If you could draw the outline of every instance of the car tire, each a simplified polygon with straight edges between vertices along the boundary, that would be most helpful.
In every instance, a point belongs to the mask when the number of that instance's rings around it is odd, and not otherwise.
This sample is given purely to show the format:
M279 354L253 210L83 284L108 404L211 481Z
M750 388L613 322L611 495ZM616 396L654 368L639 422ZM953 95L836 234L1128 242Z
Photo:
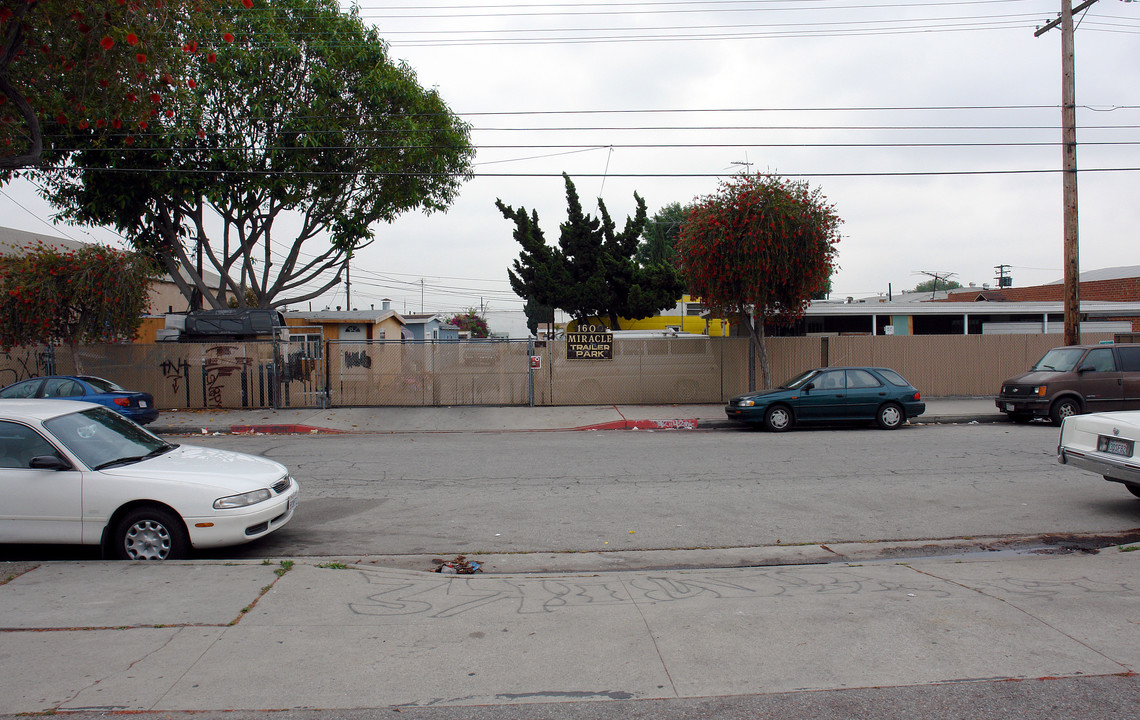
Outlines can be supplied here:
M876 422L879 427L885 430L892 430L897 428L905 422L906 418L905 412L902 407L894 403L886 403L877 410L876 417Z
M1131 484L1125 484L1125 488L1132 494L1140 499L1140 486L1135 485Z
M1010 413L1008 416L1009 420L1017 424L1027 424L1034 418L1031 414L1020 413Z
M134 509L124 515L116 526L111 540L113 556L125 560L164 560L185 558L189 550L189 540L182 522L175 514L158 507L147 506Z
M1065 418L1074 415L1081 414L1082 410L1080 404L1076 399L1067 397L1056 400L1051 406L1049 415L1051 420L1054 425L1060 425Z
M764 416L764 427L768 430L774 432L782 432L787 430L794 424L794 417L790 408L783 405L774 405L766 410Z

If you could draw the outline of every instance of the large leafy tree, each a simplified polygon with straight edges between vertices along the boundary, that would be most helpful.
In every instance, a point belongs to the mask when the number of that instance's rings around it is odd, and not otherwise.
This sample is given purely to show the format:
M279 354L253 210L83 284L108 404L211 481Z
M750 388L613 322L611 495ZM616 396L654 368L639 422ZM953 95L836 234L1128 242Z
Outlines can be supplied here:
M116 0L0 0L0 171L63 161L67 144L56 142L69 128L83 130L96 139L106 134L120 136L138 131L160 113L192 123L195 77L201 65L215 61L218 48L233 38L220 17L231 6L253 7L253 0L171 0L143 2Z
M452 113L436 91L422 88L409 66L392 61L376 29L366 27L355 10L343 13L335 0L276 0L270 7L232 17L236 41L225 62L206 65L198 82L204 104L200 131L190 134L157 119L148 135L131 145L87 149L74 156L83 173L57 177L47 195L70 221L110 225L158 258L188 299L197 294L214 307L225 307L227 294L243 306L275 307L311 299L340 282L347 259L373 240L373 223L390 221L408 210L445 210L468 175L473 154L467 125ZM220 287L206 286L207 271L222 277Z
M645 201L635 193L637 208L634 219L627 217L621 232L599 198L599 218L584 213L572 180L564 173L568 209L567 220L561 224L558 247L547 245L536 212L527 213L525 208L515 209L496 199L496 205L505 217L515 223L514 237L523 248L508 274L512 288L519 296L543 305L564 310L579 321L594 318L607 318L612 329L620 329L619 318L638 319L648 317L658 310L674 306L683 289L678 273L672 266L662 263L641 267L634 258L647 215Z
M637 249L636 258L639 264L646 267L656 264L674 264L676 240L690 207L674 202L664 206L647 219L642 234L642 240Z
M0 262L0 346L6 351L15 346L65 343L74 347L79 344L132 340L147 308L149 282L158 272L146 256L133 252L125 252L99 245L90 245L77 250L64 251L42 243L35 243L6 256Z
M771 387L770 369L764 342L765 321L790 321L802 315L810 299L827 287L834 265L841 221L818 187L812 190L806 181L795 181L769 175L739 175L721 183L717 193L696 199L678 238L677 250L683 275L690 292L713 312L738 316L749 331L753 346L761 361L764 386Z

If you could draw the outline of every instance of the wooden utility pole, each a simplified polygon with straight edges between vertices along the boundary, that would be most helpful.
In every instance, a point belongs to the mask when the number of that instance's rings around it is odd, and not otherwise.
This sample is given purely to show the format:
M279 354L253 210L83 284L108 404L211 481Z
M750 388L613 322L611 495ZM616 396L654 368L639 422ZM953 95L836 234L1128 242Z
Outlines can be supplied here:
M1080 343L1079 264L1077 162L1074 31L1073 16L1094 4L1098 0L1087 0L1074 8L1069 0L1061 0L1061 14L1059 18L1038 29L1035 38L1060 24L1062 36L1062 127L1063 173L1064 277L1064 337L1066 345L1075 345Z

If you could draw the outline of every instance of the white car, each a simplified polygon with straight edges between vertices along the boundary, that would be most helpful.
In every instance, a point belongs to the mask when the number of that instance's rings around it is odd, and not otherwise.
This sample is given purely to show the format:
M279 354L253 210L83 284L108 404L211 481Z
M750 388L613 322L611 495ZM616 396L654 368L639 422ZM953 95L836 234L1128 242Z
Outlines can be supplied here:
M1134 495L1140 498L1140 460L1135 453L1140 442L1140 411L1119 411L1069 416L1064 418L1061 428L1058 452L1058 462L1103 475L1105 480L1122 484Z
M105 556L142 560L185 558L191 549L243 544L279 529L293 518L300 488L285 466L267 459L240 453L169 443L122 416L98 405L73 401L39 400L0 400L0 543L28 543L102 545Z

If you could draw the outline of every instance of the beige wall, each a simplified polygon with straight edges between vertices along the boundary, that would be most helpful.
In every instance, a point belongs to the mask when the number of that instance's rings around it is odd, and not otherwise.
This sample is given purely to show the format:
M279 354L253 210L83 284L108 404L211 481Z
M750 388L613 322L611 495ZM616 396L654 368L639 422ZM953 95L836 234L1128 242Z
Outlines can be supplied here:
M330 342L315 348L301 343L277 343L278 358L274 359L274 343L173 343L84 346L73 359L69 348L55 348L55 374L86 373L105 377L129 388L151 392L160 408L318 407L328 399L332 405L526 405L529 401L529 356L526 342L354 343ZM565 343L555 341L535 351L542 363L533 376L536 405L561 405L609 403L719 403L748 389L749 342L746 338L614 340L614 360L567 361ZM1053 335L975 335L967 336L877 336L768 338L772 382L777 384L807 369L820 366L864 365L893 367L929 397L994 395L1004 379L1023 372L1060 340ZM0 385L51 372L40 349L17 348L0 356ZM1092 343L1112 338L1103 334L1086 334L1081 340Z

